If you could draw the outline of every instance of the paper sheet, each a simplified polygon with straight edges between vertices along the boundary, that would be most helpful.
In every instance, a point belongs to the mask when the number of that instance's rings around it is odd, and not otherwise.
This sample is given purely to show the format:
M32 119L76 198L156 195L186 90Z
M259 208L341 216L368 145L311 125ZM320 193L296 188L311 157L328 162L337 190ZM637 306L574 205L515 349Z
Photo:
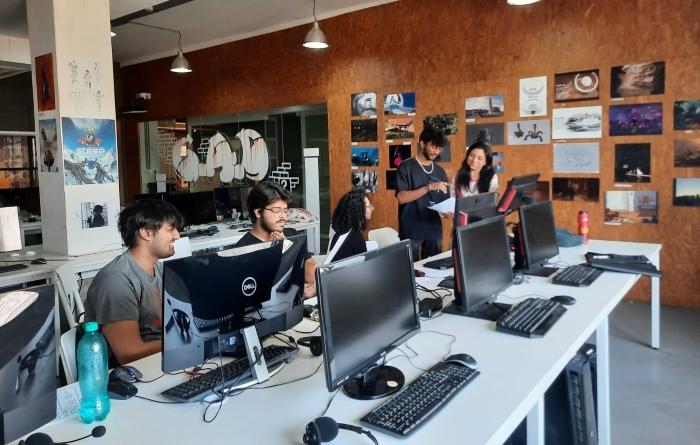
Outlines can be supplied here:
M57 416L54 422L60 421L77 416L79 412L81 393L77 383L62 387L57 389Z
M416 277L416 284L422 286L427 289L432 290L439 288L439 283L444 279L440 277L430 277L424 276L426 277Z
M453 213L455 208L455 198L451 197L441 202L428 207L430 209L436 211L440 213Z

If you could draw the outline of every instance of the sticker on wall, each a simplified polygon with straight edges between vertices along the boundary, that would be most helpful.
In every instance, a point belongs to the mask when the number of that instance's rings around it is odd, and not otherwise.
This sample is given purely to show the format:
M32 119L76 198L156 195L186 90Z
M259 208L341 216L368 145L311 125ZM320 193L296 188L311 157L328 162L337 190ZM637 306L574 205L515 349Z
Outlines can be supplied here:
M375 118L377 115L377 104L376 93L372 92L366 92L364 93L356 93L351 95L351 115L356 116L371 117Z
M609 132L610 136L634 135L651 135L662 134L662 103L647 103L649 104L619 105L610 106L609 117Z
M410 116L415 115L416 106L415 105L415 92L406 92L402 93L391 93L384 96L384 115L397 115L406 114Z
M499 174L504 172L505 171L504 160L505 154L502 152L493 152L492 155L493 162L492 163L494 170L495 173Z
M108 226L109 216L109 207L107 202L97 202L89 201L89 202L80 202L80 207L81 229L87 229Z
M466 143L467 147L478 141L485 142L491 145L504 145L504 123L495 123L493 124L477 124L467 125L467 134Z
M351 121L351 142L373 142L377 141L377 119L367 119L363 120L355 120Z
M658 223L657 191L606 191L605 200L605 223L611 225L619 225L631 223Z
M555 74L554 82L555 84L555 102L563 102L595 99L599 99L599 69L587 70Z
M504 95L496 95L492 96L469 97L465 101L465 113L467 122L470 122L480 118L501 117L504 115Z
M700 207L700 178L674 178L674 193L673 202L674 206L695 206Z
M64 117L61 119L63 134L63 148L64 180L66 185L75 185L113 183L118 180L117 157L114 120L104 119L85 119Z
M52 53L49 53L35 57L36 88L37 106L39 112L55 110L55 90Z
M524 120L520 121L507 122L508 134L508 145L514 145L546 144L550 143L550 125L549 120Z
M47 173L59 173L60 160L57 142L57 136L56 119L47 119L45 120L39 120L39 136L38 140L39 144L39 151L38 155L39 159L40 171Z
M385 140L390 141L398 139L411 139L415 137L414 117L385 117Z
M602 106L592 106L589 107L557 108L553 110L552 125L552 139L559 139L601 138Z
M351 166L379 166L379 158L378 151L377 147L351 147Z
M634 96L644 96L664 93L665 71L665 62L646 62L613 67L611 70L611 97L614 98Z
M279 184L290 192L291 192L297 187L300 182L300 177L291 176L290 172L292 168L292 164L288 162L282 162L276 169L272 171L268 178L270 180Z
M398 168L401 163L411 157L411 146L409 142L404 144L396 145L389 145L388 149L389 159L390 168Z
M359 169L355 166L351 171L351 183L353 188L360 188L364 189L367 193L373 193L377 191L377 171L372 169Z
M674 140L674 167L700 167L700 139L689 139L687 140Z
M537 116L543 116L547 114L547 89L546 87L547 79L545 75L540 77L524 78L519 80L520 112L520 117Z
M435 161L440 162L450 162L451 160L451 143L449 139L447 139L443 148L442 146L442 150L435 159Z
M599 173L599 143L555 143L553 146L553 173Z
M552 190L553 200L595 202L599 202L599 192L600 182L598 178L578 178L560 177L552 179Z
M423 123L424 127L430 127L442 130L446 136L457 134L458 130L457 123L457 113L449 113L447 114L434 115L425 117Z
M651 182L650 157L650 143L634 143L632 144L615 144L615 182L624 183Z
M700 129L700 99L696 100L687 100L674 102L674 130L695 130Z

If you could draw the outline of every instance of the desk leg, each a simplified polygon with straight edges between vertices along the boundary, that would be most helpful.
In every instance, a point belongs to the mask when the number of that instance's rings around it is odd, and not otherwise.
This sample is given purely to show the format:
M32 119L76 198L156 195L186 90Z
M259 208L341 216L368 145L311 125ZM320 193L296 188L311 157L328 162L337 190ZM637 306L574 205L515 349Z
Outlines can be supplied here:
M609 345L608 318L606 317L600 324L596 331L596 350L597 372L598 429L598 445L609 445L611 437L610 424L610 408L609 385Z
M660 278L656 277L652 277L651 280L651 347L657 350L660 346ZM651 261L660 271L660 254L657 254Z
M528 414L527 419L527 445L544 445L545 438L544 429L544 404L545 402L543 394Z

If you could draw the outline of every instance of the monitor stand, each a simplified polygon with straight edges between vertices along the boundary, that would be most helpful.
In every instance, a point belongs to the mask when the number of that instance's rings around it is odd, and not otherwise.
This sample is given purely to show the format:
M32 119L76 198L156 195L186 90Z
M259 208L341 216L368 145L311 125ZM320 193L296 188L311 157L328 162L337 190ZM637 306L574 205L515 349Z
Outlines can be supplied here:
M458 306L454 302L443 310L444 313L492 321L496 321L512 306L508 304L491 302L480 305L477 309L468 310L463 306Z
M245 346L249 363L252 364L251 369L253 379L260 383L261 383L269 379L269 375L266 363L263 354L263 350L260 343L256 328L252 325L243 329L242 332Z
M534 266L528 269L524 269L514 270L514 272L519 272L525 275L543 277L549 277L561 269L554 267L538 266Z
M348 380L343 386L345 393L353 399L366 400L376 399L390 395L400 390L403 386L405 382L405 378L403 374L399 369L392 366L384 365L380 365L371 368L360 376Z

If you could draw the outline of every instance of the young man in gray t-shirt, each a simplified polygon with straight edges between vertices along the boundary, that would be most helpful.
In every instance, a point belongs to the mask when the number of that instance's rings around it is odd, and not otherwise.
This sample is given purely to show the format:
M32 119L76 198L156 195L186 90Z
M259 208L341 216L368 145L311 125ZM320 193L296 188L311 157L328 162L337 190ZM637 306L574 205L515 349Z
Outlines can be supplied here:
M182 216L175 207L164 201L148 199L140 200L123 210L119 216L118 227L127 250L100 270L90 285L85 303L87 321L97 320L102 326L102 331L118 363L125 364L160 351L162 334L162 266L157 260L174 255L174 241L180 238L178 228L182 226Z

